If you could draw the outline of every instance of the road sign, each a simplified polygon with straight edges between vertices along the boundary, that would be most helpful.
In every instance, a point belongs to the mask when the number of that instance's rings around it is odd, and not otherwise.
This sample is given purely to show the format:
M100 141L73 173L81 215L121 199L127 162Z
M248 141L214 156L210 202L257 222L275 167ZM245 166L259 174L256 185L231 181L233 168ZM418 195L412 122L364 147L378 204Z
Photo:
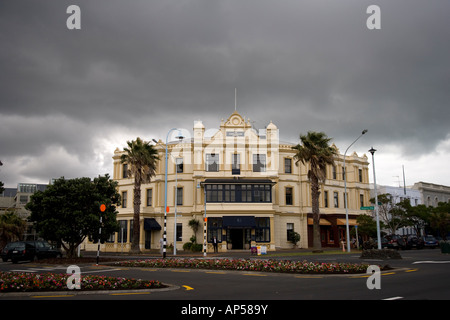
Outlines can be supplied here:
M361 205L360 210L374 210L374 206L362 206Z

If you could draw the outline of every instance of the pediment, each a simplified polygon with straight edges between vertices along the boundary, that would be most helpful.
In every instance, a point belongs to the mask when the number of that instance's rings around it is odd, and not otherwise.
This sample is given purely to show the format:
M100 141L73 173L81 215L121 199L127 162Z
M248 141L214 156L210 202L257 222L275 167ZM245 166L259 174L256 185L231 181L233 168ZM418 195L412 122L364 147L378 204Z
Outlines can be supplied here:
M223 126L226 128L246 128L247 126L245 122L245 119L236 111L234 111L230 116L224 123Z

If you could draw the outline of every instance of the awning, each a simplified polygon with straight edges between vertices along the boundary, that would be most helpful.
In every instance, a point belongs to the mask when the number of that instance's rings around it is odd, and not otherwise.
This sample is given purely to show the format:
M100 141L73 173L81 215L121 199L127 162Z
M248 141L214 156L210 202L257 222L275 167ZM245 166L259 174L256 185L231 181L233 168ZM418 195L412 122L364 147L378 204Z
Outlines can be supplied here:
M320 218L319 224L322 225L331 225L331 223L327 220L323 218ZM313 218L308 218L308 225L313 225Z
M222 224L224 228L255 228L256 226L255 216L224 216L223 218L223 222Z
M148 231L155 230L161 230L161 227L157 221L153 218L144 218L144 230Z
M337 225L346 225L346 219L337 219ZM358 225L357 221L355 220L357 219L348 219L349 223L349 225L355 226L353 225Z

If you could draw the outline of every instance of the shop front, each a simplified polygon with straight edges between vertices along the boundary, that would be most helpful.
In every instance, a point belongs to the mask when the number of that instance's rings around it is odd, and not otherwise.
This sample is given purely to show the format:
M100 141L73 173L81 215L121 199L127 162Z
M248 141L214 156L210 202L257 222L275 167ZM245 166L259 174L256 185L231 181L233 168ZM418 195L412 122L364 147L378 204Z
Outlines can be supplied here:
M342 242L346 242L346 219L345 215L339 214L323 214L320 218L320 229L321 247L342 247ZM308 214L308 246L313 248L313 221L312 214ZM354 227L357 223L355 217L351 216L349 219L349 225L350 229Z
M216 237L223 250L250 250L250 248L258 243L265 243L269 244L271 240L270 229L270 217L243 216L235 216L211 217L207 219L208 223L207 231L208 229L207 242L212 243L213 237Z

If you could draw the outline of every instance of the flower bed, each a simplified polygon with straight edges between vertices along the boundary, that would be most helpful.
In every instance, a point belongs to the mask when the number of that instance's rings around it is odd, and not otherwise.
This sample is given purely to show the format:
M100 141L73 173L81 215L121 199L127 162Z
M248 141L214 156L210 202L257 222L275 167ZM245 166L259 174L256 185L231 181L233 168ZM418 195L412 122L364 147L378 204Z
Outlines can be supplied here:
M117 262L119 266L134 267L172 268L212 269L227 270L258 271L263 272L284 272L295 273L318 274L336 274L365 273L369 265L365 264L341 263L321 263L293 261L289 260L261 260L239 259L197 259L185 258L183 259L158 259L136 260Z
M55 274L51 273L41 274L28 273L8 272L0 272L0 293L7 292L52 291L60 291L69 290L67 287L67 280L70 275L66 274ZM147 289L162 288L165 286L158 281L150 280L143 280L129 279L118 277L112 277L88 275L88 276L80 276L80 290L116 290L139 289Z

